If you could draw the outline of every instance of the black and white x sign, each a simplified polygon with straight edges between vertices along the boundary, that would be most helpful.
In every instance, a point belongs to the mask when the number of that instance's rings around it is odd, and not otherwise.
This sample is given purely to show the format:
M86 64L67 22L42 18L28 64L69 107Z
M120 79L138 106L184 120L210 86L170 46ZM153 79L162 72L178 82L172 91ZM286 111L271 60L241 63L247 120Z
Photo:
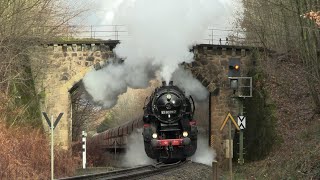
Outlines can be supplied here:
M237 119L237 123L239 127L241 130L246 128L246 117L244 116L238 116Z

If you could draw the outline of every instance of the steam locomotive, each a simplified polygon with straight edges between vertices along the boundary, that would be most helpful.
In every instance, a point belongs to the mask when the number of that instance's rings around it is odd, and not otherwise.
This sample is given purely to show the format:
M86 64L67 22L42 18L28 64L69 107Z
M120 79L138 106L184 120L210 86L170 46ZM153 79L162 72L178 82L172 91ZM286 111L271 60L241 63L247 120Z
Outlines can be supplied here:
M144 146L147 156L160 162L168 163L183 160L193 155L197 148L197 136L198 132L196 122L193 118L195 107L192 97L187 97L181 89L173 85L172 81L167 85L164 81L161 87L156 88L152 95L148 99L150 100L145 102L144 108L144 114L143 118L133 120L122 125L105 131L95 135L87 140L88 148L93 150L98 149L105 151L119 152L124 151L127 147L130 135L137 129L143 128L143 134Z
M148 103L144 105L143 128L143 136L146 155L151 158L161 162L170 162L182 160L193 155L197 148L197 136L198 132L195 119L193 121L193 115L195 110L195 106L192 97L186 97L185 93L181 89L176 86L174 86L172 81L167 85L164 81L161 87L156 88L152 95L150 97Z

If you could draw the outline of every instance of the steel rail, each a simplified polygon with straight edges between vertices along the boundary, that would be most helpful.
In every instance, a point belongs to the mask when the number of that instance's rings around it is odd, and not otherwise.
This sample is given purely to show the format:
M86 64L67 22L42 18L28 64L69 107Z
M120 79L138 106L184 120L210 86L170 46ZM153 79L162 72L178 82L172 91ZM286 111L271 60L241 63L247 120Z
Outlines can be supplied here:
M188 161L183 161L185 162L179 162L171 164L159 164L142 166L133 168L129 168L127 169L108 172L92 174L77 176L63 178L57 179L60 180L82 180L86 179L93 180L93 179L98 180L98 179L109 180L120 179L118 180L124 179L128 180L129 179L139 179L143 177L146 177L161 173L161 172L168 171L175 169L181 166L187 162Z

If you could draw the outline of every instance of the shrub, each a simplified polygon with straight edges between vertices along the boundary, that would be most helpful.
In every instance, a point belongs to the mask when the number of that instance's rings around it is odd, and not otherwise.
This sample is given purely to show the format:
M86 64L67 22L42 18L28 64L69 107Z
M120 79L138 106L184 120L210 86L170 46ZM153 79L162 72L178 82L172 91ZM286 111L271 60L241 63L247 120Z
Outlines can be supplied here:
M26 127L21 128L21 127L6 128L3 124L0 124L0 142L1 146L0 157L0 179L47 179L51 176L50 153L50 144L46 136L39 130L34 129ZM68 151L59 150L56 147L55 152L55 178L60 177L71 176L74 172L78 162L78 158L72 157L72 153Z

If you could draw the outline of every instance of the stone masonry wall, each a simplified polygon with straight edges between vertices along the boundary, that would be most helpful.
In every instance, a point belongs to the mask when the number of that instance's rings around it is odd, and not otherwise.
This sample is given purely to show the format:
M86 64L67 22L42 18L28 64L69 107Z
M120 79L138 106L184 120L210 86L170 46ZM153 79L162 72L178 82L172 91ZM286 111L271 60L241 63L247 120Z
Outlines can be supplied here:
M36 72L41 72L40 75L35 77L36 81L36 90L43 95L43 100L41 104L41 110L48 113L50 119L52 114L55 120L61 111L64 113L60 121L55 130L55 143L59 145L64 149L68 149L71 143L72 131L72 119L70 89L83 78L86 73L92 68L101 66L106 62L109 57L113 57L112 49L116 46L116 42L104 42L106 43L92 44L76 44L72 43L64 44L50 44L41 49L43 50L45 55L41 58L47 58L42 61L41 68L38 68ZM47 124L43 117L44 128L49 131L49 129ZM36 58L32 58L37 62ZM33 67L37 67L34 64Z
M233 92L229 87L228 70L229 62L229 58L239 58L241 63L241 71L242 75L246 74L249 63L251 63L249 54L250 50L246 48L228 46L208 45L199 45L194 48L195 61L190 64L186 65L186 68L190 70L197 79L201 81L204 86L208 89L211 95L211 110L211 135L210 139L212 147L217 151L218 159L224 155L224 149L222 145L222 141L227 137L227 127L221 132L219 130L225 118L229 111L235 119L238 114L238 104L236 100L232 98Z

